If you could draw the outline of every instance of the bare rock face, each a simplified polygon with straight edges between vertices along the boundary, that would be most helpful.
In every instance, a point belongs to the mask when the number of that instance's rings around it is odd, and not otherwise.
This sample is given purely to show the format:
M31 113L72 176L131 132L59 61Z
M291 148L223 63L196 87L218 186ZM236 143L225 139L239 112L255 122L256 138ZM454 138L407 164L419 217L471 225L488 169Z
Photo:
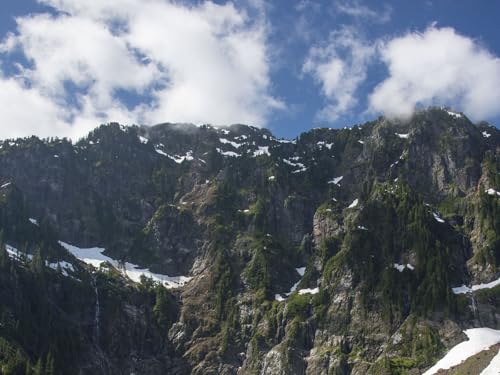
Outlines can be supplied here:
M316 211L313 220L313 235L316 243L318 244L330 237L340 237L344 231L342 219L343 219L341 215L336 214L332 212L332 210L325 209Z

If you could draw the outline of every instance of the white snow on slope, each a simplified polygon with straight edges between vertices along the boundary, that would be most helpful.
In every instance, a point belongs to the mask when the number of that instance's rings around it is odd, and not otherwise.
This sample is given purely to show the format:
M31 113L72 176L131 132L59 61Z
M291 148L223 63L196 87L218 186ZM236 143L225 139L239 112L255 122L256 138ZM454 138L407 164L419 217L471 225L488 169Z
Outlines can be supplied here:
M235 152L231 151L224 151L219 148L216 148L217 152L224 156L233 157L240 157L241 155Z
M73 264L66 261L61 261L50 263L46 260L44 264L54 270L61 270L61 273L65 276L70 276L67 271L75 272ZM21 261L25 260L30 261L33 259L33 255L22 252L12 246L6 244L5 246L8 256L12 259L17 261Z
M456 118L460 118L463 117L462 114L450 111L447 111L447 113L451 116Z
M282 296L283 295L278 294L275 294L275 300L279 302L285 301L287 299Z
M500 349L496 356L492 359L488 366L479 374L481 375L496 375L500 374Z
M359 202L358 199L356 199L347 207L349 208L353 208L357 206Z
M8 182L0 186L0 189L2 189L7 187L11 185L11 182Z
M333 143L327 143L324 141L318 141L317 144L321 150L324 147L328 148L330 151L333 145Z
M300 268L296 268L296 270L301 277L304 276L306 267L298 267Z
M294 292L298 289L297 288L301 281L303 276L304 276L306 267L304 266L305 267L300 267L296 268L297 273L301 276L301 280L300 278L290 289L288 293L284 293L285 297L281 294L275 294L275 300L280 302L282 301L286 301L287 297L289 296ZM299 294L305 294L300 292L299 290Z
M141 143L146 144L150 141L146 138L142 136L139 136L139 139Z
M433 212L433 215L434 219L440 223L445 223L445 219L444 221L437 213Z
M33 224L38 226L39 225L37 220L33 218L29 218L29 221Z
M15 260L20 261L24 259L28 260L32 260L32 255L21 252L17 249L7 244L5 246L7 253L10 258Z
M166 275L153 273L147 269L140 268L136 265L128 262L120 262L102 254L105 249L96 247L92 248L82 248L60 241L58 242L68 251L80 260L97 268L99 268L103 262L107 262L134 282L140 282L141 277L142 275L162 284L167 288L174 288L182 286L191 280L191 277L181 276L170 277Z
M255 151L254 152L253 156L256 157L261 155L265 155L270 156L269 149L269 147L267 146L258 146L258 149Z
M395 135L396 135L400 138L405 139L409 138L409 134L408 133L404 134L400 133L395 133Z
M280 143L291 144L296 144L296 140L280 139L273 138L273 140Z
M72 272L75 272L73 264L70 263L65 261L57 261L59 262L52 263L46 262L46 266L47 266L56 271L60 269L62 274L65 276L71 276L68 274L68 270Z
M500 285L500 278L498 279L493 281L489 283L473 285L470 287L463 285L459 287L452 288L453 293L456 294L464 294L474 292L478 290L485 289L490 289Z
M295 174L297 173L304 172L307 170L307 166L306 168L305 165L299 162L293 162L289 160L285 159L283 159L283 162L289 165L294 167L298 167L299 169L292 171L291 173ZM300 159L301 158L297 156L295 157L291 157L291 159L296 161Z
M283 159L283 162L293 167L305 168L305 165L299 162L293 162L287 159ZM294 157L290 159L297 160L301 159L299 158L301 157Z
M396 269L400 272L403 272L405 268L408 268L409 270L413 270L415 269L413 265L409 264L409 263L405 265L403 264L394 263L393 266Z
M482 134L483 137L486 138L492 137L491 136L491 134L485 131L483 131Z
M329 181L328 180L328 184L332 184L339 185L339 183L343 178L343 176L338 176L340 177L336 177Z
M494 189L490 188L484 191L489 195L493 196L496 195L500 196L500 192L499 192Z
M461 343L452 348L447 354L432 367L423 374L426 375L436 374L441 369L448 369L459 364L468 358L500 342L500 330L495 330L488 328L472 328L464 331L469 340Z
M160 149L159 148L155 148L155 150L158 154L169 157L169 155Z
M179 164L183 162L185 160L190 161L194 160L194 157L192 156L193 152L192 150L188 151L185 155L181 156L177 155L171 155L165 152L159 148L155 146L155 151L159 154L167 157Z
M308 288L299 290L298 292L300 295L307 294L317 294L319 291L319 287L315 287L317 288Z
M304 166L300 168L300 169L292 171L293 172L290 172L294 174L303 172L307 171L307 167Z
M238 148L242 146L243 145L233 141L231 141L227 139L223 138L221 138L220 137L219 142L225 144L229 144L235 148Z
M363 144L364 144L364 141L360 140L358 140L358 143Z

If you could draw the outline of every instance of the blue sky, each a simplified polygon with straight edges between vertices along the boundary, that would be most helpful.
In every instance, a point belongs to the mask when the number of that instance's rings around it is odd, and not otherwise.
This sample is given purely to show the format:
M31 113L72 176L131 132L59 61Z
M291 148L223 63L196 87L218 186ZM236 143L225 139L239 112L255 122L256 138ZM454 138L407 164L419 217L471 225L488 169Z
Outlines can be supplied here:
M353 0L332 1L284 0L269 2L258 0L226 1L102 0L19 0L2 2L0 19L0 138L31 135L80 137L100 123L111 121L147 124L163 122L185 122L218 124L243 123L268 127L278 136L291 138L308 129L320 126L341 127L363 122L381 115L408 117L416 106L443 105L465 112L474 121L487 120L496 125L500 124L500 36L498 29L500 2L493 0L394 1L380 2Z

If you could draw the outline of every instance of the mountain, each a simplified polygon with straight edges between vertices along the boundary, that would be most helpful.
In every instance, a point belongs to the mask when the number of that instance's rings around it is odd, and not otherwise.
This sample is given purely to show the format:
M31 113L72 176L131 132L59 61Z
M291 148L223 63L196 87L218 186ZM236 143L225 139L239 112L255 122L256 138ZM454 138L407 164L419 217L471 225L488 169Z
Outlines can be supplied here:
M418 374L434 365L453 347L468 338L490 333L492 344L470 353L484 369L494 356L500 322L500 130L485 123L473 124L464 114L441 108L428 108L403 121L384 118L345 129L313 129L292 140L277 139L267 130L239 124L223 128L166 123L150 127L104 124L76 143L63 139L28 138L2 141L0 150L0 369L5 374L274 374Z

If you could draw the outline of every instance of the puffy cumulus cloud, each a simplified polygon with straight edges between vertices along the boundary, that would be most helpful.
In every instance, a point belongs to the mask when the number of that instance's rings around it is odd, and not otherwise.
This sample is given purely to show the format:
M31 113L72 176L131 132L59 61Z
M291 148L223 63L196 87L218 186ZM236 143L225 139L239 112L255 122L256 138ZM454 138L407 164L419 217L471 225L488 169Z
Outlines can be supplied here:
M3 95L8 97L15 108L31 108L25 114L20 110L0 111L1 124L16 122L15 132L0 126L0 137L5 136L39 134L77 137L102 122L112 121L154 123L166 121L223 124L243 122L264 126L272 110L285 107L283 103L270 94L268 30L263 7L256 6L251 10L261 17L249 17L247 9L237 8L231 3L220 5L210 2L193 5L165 0L110 0L105 2L98 0L38 0L43 4L53 8L53 12L25 16L17 19L17 30L6 38L0 46L0 59L15 59L15 52L22 52L26 61L18 60L19 71L16 76L0 77Z
M387 41L380 49L382 61L387 65L389 76L376 87L369 98L370 110L396 116L409 116L417 105L427 105L431 104L448 105L463 111L473 119L482 119L500 114L500 59L489 52L473 40L457 33L453 28L440 28L433 25L422 33L412 33Z
M113 91L118 89L142 91L148 87L158 75L158 70L152 63L144 64L139 61L122 38L112 35L110 31L98 23L88 19L64 15L54 16L44 14L18 19L18 35L11 35L7 43L13 48L19 47L29 61L34 63L33 69L25 69L23 73L25 78L49 96L63 100L67 93L64 85L69 82L84 90L87 96L92 98L96 109L105 110L113 101Z
M30 135L35 128L40 136L51 136L55 133L65 131L65 123L60 119L64 118L64 114L58 106L34 89L25 87L17 81L13 79L0 79L0 101L1 105L0 116L0 134L2 138L13 138L21 135Z
M331 33L328 42L325 44L312 47L303 66L303 72L312 76L316 83L320 85L322 94L327 98L328 103L318 114L319 120L334 121L340 116L353 109L358 104L357 95L359 86L365 81L368 67L376 51L375 45L370 44L358 35L355 29L349 28L344 28Z

